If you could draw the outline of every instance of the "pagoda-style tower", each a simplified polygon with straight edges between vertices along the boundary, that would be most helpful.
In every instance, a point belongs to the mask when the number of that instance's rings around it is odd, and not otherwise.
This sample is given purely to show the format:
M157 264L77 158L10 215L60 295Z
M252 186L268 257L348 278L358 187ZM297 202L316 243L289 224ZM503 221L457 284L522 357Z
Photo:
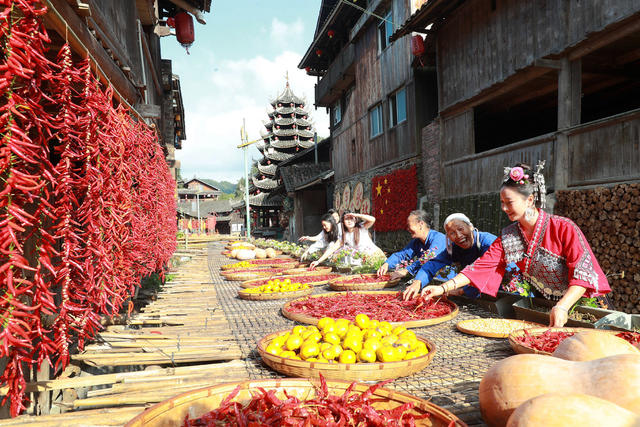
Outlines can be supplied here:
M254 200L260 199L264 200L273 198L281 187L281 179L276 176L277 165L281 162L289 159L297 153L314 145L314 131L304 104L304 100L296 96L292 91L287 78L286 88L276 99L271 102L271 107L268 112L269 120L263 122L266 129L260 133L264 140L256 144L263 156L257 163L257 171L252 177L252 185L250 189L254 195Z

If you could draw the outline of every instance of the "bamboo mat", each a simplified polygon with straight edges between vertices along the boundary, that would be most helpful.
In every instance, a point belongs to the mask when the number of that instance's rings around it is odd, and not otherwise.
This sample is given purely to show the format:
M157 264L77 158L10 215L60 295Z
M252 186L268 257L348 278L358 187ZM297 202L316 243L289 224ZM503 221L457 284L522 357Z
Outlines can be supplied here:
M156 298L131 319L128 325L112 325L97 336L95 341L85 347L85 351L72 357L75 365L87 364L96 375L78 376L27 384L27 391L36 394L49 393L56 398L55 410L68 411L60 414L39 416L23 416L10 420L0 420L0 425L71 426L123 425L150 405L190 390L227 382L244 380L248 378L245 361L240 360L242 353L230 328L217 298L217 290L211 281L207 266L207 251L191 249L192 259L173 272L171 281L166 282ZM71 365L69 371L75 371Z

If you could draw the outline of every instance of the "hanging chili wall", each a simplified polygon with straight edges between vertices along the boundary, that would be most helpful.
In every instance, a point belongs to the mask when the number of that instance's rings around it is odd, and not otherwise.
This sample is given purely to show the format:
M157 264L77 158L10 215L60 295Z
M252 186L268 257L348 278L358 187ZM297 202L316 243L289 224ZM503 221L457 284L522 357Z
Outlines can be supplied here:
M72 344L82 349L85 341L92 338L100 327L100 316L116 314L139 284L142 277L153 272L162 272L176 246L175 188L155 132L145 124L135 120L125 106L115 106L111 88L102 88L92 73L89 61L73 64L70 47L65 44L56 55L47 54L49 39L41 19L47 11L37 0L0 0L0 6L6 6L0 13L0 127L2 131L0 146L0 314L0 357L9 361L0 378L1 386L8 386L12 416L19 414L26 406L24 368L47 360L60 371L68 364Z
M417 202L417 185L416 166L414 165L407 169L399 169L389 174L376 176L372 180L371 190L373 203L373 208L371 214L377 219L374 226L376 231L384 232L402 230L406 229L406 220L409 213L416 208Z

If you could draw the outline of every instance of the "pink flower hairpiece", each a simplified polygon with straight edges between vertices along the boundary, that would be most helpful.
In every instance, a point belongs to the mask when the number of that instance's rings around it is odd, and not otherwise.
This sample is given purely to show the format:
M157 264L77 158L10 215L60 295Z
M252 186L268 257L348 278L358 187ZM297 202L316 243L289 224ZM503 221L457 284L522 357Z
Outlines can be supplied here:
M529 183L528 178L529 180L529 175L525 173L524 169L518 166L513 168L505 167L504 170L504 176L503 183L510 179L517 183L522 185L526 183Z

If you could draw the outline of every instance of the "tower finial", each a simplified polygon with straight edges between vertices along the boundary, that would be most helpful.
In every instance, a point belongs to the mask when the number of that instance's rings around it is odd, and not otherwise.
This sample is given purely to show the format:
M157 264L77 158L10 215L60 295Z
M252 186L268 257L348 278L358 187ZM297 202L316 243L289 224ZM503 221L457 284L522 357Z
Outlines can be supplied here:
M285 77L286 79L286 86L289 87L289 80L288 71L287 69Z

